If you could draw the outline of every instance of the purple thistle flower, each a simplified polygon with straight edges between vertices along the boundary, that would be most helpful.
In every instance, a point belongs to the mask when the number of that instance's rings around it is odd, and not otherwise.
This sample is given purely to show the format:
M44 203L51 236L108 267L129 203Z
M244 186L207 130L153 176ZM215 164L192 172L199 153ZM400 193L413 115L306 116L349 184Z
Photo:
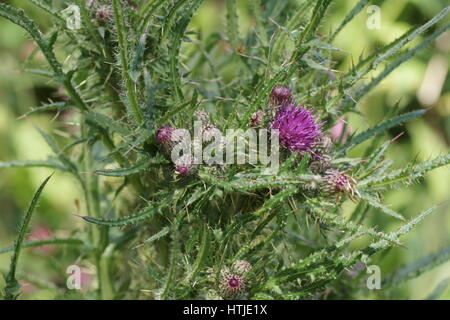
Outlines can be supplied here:
M280 144L292 152L312 152L313 147L321 143L320 138L322 133L321 128L322 123L318 123L312 111L304 108L300 105L296 106L294 104L290 104L281 108L276 112L275 117L270 126L273 129L279 129L279 134Z
M227 284L230 289L235 289L241 286L241 282L242 280L237 276L230 276L227 281Z
M222 297L226 299L235 299L241 295L244 291L246 287L245 281L241 276L227 272L221 274L221 281L219 291Z

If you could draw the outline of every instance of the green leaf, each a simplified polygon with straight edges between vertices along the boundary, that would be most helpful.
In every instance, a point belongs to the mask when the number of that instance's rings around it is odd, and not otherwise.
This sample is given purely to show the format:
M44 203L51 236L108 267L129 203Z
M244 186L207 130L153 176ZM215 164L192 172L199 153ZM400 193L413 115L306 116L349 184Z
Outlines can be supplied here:
M61 245L65 244L72 245L82 245L84 244L83 240L76 238L48 238L48 239L24 241L22 245L22 248L34 247L37 247L45 245ZM15 245L11 245L11 246L0 248L0 254L6 253L14 250L15 249Z
M84 113L87 119L88 119L94 122L100 126L104 128L106 128L114 132L118 132L121 136L126 137L130 135L130 132L128 128L117 121L108 116L93 111L89 111Z
M189 274L186 279L186 282L188 282L195 277L197 273L198 273L205 262L208 254L209 246L210 242L209 235L209 231L207 226L206 223L203 227L202 231L201 242L197 255L196 259L193 265L192 270Z
M447 279L442 280L427 297L426 300L436 300L444 293L450 282L450 278L445 278Z
M337 35L354 17L366 6L369 1L370 0L360 0L352 9L346 16L339 26L336 29L331 36L329 40L331 43Z
M28 231L32 216L34 210L37 205L38 201L43 190L52 175L49 175L43 182L39 187L35 193L20 226L19 225L18 236L14 245L14 252L11 261L9 271L5 277L6 284L5 289L5 300L15 300L20 293L20 285L16 278L16 273L17 265L20 253L25 236Z
M49 158L46 160L26 160L22 161L16 160L5 162L0 162L0 168L21 167L45 167L57 169L64 171L71 171L67 167L62 164L59 160L53 158Z
M38 112L52 111L55 110L59 112L64 110L68 108L68 103L66 102L55 102L57 103L52 103L43 105L35 108L31 108L31 110L18 118L20 119L25 118L31 114Z
M152 204L134 214L116 219L104 219L86 216L82 217L85 221L99 225L102 225L112 227L119 227L137 223L150 218L159 213L163 207L165 207L170 204L170 199L165 199L159 204Z
M379 209L385 213L391 216L400 220L405 221L404 217L398 213L382 204L375 198L365 194L360 194L360 198L366 201L370 205L375 208Z
M128 167L123 168L98 170L94 171L96 174L106 176L123 177L132 175L146 170L152 166L165 163L168 163L168 161L161 158L151 159L144 158L136 163Z
M424 114L426 110L418 110L411 112L407 113L393 117L380 123L375 126L352 137L349 142L348 142L337 151L338 153L342 153L379 134L382 133L391 128L413 119Z
M52 68L55 74L54 79L62 83L68 94L75 104L80 110L86 110L88 109L77 91L73 86L69 78L67 78L62 69L62 68L48 43L43 39L40 32L33 21L29 18L25 16L23 10L19 10L15 8L0 2L0 16L2 16L26 30L37 43L48 62Z
M414 166L395 170L390 172L389 174L374 178L369 178L363 181L361 181L360 185L366 185L369 187L379 187L391 184L405 181L410 183L419 178L423 176L427 172L440 167L445 166L450 164L450 153L439 156L435 158L421 163Z
M418 277L424 273L450 260L450 246L447 246L438 251L423 257L415 261L414 262L399 269L393 274L385 278L390 280L383 284L385 285L382 287L398 286L404 282Z
M144 243L147 244L153 242L159 239L164 237L170 232L170 228L169 227L165 227L158 232L153 235L149 238L143 241L143 245Z
M161 298L163 300L167 298L172 288L175 283L175 276L180 259L179 260L180 248L179 231L177 230L178 226L177 224L173 224L171 232L172 236L172 242L169 266L163 287L162 289Z
M352 98L347 100L342 107L343 110L349 110L356 105L356 101L358 101L373 88L376 86L393 71L403 63L407 61L411 58L417 53L429 45L438 37L450 28L450 22L444 26L438 29L430 35L425 38L422 42L413 48L407 50L403 52L395 59L391 63L386 66L382 72L381 72L368 83L354 93L351 94Z
M390 237L397 238L406 234L414 228L418 224L424 220L427 216L434 212L439 208L443 206L443 204L439 204L431 207L401 226L395 231L389 234ZM363 252L367 254L371 255L381 250L387 248L390 244L384 239L377 242L370 244Z
M39 0L28 0L38 7L45 11L54 17L58 20L64 23L65 26L65 20L60 13L56 11L48 5L45 3Z
M227 34L231 44L233 47L233 49L236 49L240 42L239 37L238 19L237 10L237 1L235 0L226 0L227 14L226 13L227 27Z
M114 14L115 25L117 29L116 33L119 46L120 59L122 72L122 76L124 80L126 89L125 96L127 97L129 105L131 109L131 114L135 119L138 124L141 124L143 120L142 112L139 106L135 90L135 87L129 73L129 61L128 57L129 53L128 48L128 32L126 29L125 19L124 14L124 10L122 6L121 0L112 0L112 3Z
M132 80L136 83L143 72L143 59L146 47L147 36L147 32L144 32L139 39L132 53L131 65L129 73Z
M48 134L44 131L38 127L35 126L36 129L44 139L48 145L56 155L60 162L64 164L68 170L76 175L77 175L78 171L78 169L75 163L69 158L62 153L57 143L53 138L53 137Z

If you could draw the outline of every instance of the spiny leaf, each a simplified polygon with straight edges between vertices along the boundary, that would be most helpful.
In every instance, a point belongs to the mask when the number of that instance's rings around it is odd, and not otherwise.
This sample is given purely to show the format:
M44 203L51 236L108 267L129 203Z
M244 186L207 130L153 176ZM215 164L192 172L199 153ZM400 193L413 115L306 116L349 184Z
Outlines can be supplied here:
M382 122L373 127L369 128L368 130L364 131L359 134L352 137L349 142L348 142L338 150L338 153L342 153L367 140L391 128L413 119L425 113L425 110L418 110L415 111L396 116Z
M450 6L448 6L442 10L426 23L416 28L411 32L408 33L406 37L402 37L400 41L396 42L395 45L391 46L381 54L379 54L373 63L373 68L376 68L380 63L384 61L391 56L401 48L406 43L410 41L428 29L446 16L450 11Z
M406 234L411 230L418 224L423 221L426 217L435 211L439 208L443 206L443 204L439 204L431 207L401 226L395 231L390 233L389 236L392 237L397 238ZM367 248L363 250L364 254L371 255L385 248L389 247L389 243L384 239L377 242L370 244Z
M169 205L171 201L169 197L158 204L152 204L145 208L139 211L134 214L116 219L103 219L92 217L86 216L82 217L85 221L96 224L101 225L112 227L119 227L137 223L147 219L159 213L161 209Z
M54 17L60 21L64 23L65 23L65 20L63 16L45 3L39 0L28 0Z
M132 175L146 170L152 166L159 164L168 163L168 161L161 158L151 159L144 158L136 163L128 167L123 168L111 169L96 170L95 173L100 175L107 176L122 177Z
M237 5L237 1L235 0L226 0L227 13L226 17L227 21L227 32L229 40L233 47L233 49L236 49L239 44L239 31L238 26Z
M390 280L385 282L383 287L392 286L397 286L404 282L417 277L426 272L450 260L450 246L447 246L438 251L421 258L410 264L403 267L399 269L393 274L386 277Z
M5 300L14 300L19 296L20 285L16 279L16 270L19 257L25 236L28 231L32 216L34 210L37 205L38 201L43 190L52 175L50 175L44 180L35 193L19 228L19 233L14 245L14 252L11 261L9 271L5 277L6 284L5 289Z
M108 116L93 111L89 111L84 113L87 119L91 120L97 124L102 127L118 133L123 137L125 138L129 136L130 132L128 128L124 125L115 120Z
M400 220L405 221L404 217L398 213L382 204L376 199L366 194L362 194L360 195L361 199L362 199L368 202L372 207L380 209L382 211L387 214Z
M18 118L20 119L24 118L32 114L37 112L41 112L57 110L59 112L64 110L67 109L68 105L68 103L66 102L55 102L57 103L52 103L43 105L35 108L31 108L31 110Z
M58 169L64 171L70 171L70 169L63 165L59 160L53 158L49 158L46 160L25 160L23 161L15 160L7 162L0 162L0 168L21 167L45 167Z
M82 245L84 244L83 240L76 238L48 238L48 239L24 241L21 248L36 247L47 245L61 245L65 244L72 245ZM15 249L15 245L11 245L11 246L0 248L0 254L6 253L14 250Z
M23 11L22 11L0 2L0 16L2 16L23 28L28 32L37 43L48 62L52 68L55 74L54 79L62 84L66 90L68 94L75 104L80 110L87 110L88 108L81 98L77 90L73 86L70 80L64 73L60 64L57 60L50 46L42 37L40 32L33 21L24 15Z
M446 278L439 283L427 297L426 300L436 300L444 293L450 282L450 278Z
M147 36L148 36L146 32L144 32L139 39L134 49L132 54L131 65L129 73L132 80L136 83L142 73L143 67L143 58L146 47Z
M450 28L450 23L449 23L442 27L441 27L430 35L425 38L422 42L413 48L408 49L400 54L397 58L387 65L382 72L375 77L368 83L351 95L353 99L347 99L341 109L347 111L345 110L349 110L356 105L356 101L358 101L373 88L377 85L393 71L403 63L407 61L411 58L417 53L429 45L438 37Z
M445 166L450 164L450 153L439 156L435 158L410 167L395 170L390 172L389 174L378 177L371 179L370 177L359 184L366 185L370 187L378 187L400 182L404 181L411 182L423 176L427 172L440 167Z
M346 16L339 26L338 26L334 32L330 37L330 42L334 40L334 39L341 30L358 14L369 1L370 0L360 0L352 9Z
M146 244L147 244L155 241L164 237L170 232L170 228L169 227L165 227L147 239L142 242Z
M134 84L129 74L128 43L127 36L128 32L127 32L125 24L124 11L122 5L121 0L112 0L112 4L113 8L115 24L117 29L117 38L119 46L120 58L122 69L122 76L125 82L126 94L131 110L130 110L132 115L135 119L138 124L141 124L143 120L142 112L139 106L135 90Z
M48 145L57 156L60 162L63 163L68 170L76 175L77 175L78 171L78 169L75 163L69 158L62 153L57 143L53 138L53 137L48 134L40 128L39 127L35 127L36 129L44 139Z
M209 248L210 247L209 232L207 225L205 224L202 229L201 242L197 255L196 259L192 267L192 271L189 274L186 279L186 282L188 282L195 277L198 272L199 272L207 257Z

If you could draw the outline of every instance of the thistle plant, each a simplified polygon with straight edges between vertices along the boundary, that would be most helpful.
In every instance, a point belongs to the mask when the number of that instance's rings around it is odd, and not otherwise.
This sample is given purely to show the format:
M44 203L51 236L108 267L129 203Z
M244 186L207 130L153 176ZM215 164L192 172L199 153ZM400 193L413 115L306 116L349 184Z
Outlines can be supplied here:
M49 158L1 162L0 167L47 167L59 174L70 176L83 192L81 207L84 228L73 233L72 237L32 241L24 240L35 204L44 185L38 191L15 244L0 251L14 253L3 293L7 299L16 298L20 293L16 270L20 265L20 248L49 244L68 247L78 261L88 261L95 266L96 288L86 293L70 291L63 286L56 288L58 297L114 299L254 299L353 298L364 295L365 272L351 277L347 271L359 264L376 264L391 247L403 247L401 238L429 215L444 205L439 203L409 220L382 203L385 191L418 182L430 170L450 164L450 153L399 168L384 156L393 140L385 135L387 130L424 115L425 109L392 115L366 130L354 133L346 139L331 140L328 132L337 120L349 113L358 113L357 102L394 70L449 29L448 16L450 7L446 7L430 20L411 29L391 43L361 57L347 70L330 76L336 53L334 38L369 2L360 0L335 30L320 30L324 19L333 13L332 0L305 1L251 0L255 26L244 34L239 28L237 0L226 0L226 31L205 36L189 24L203 0L114 0L68 1L52 6L51 1L29 0L52 18L53 26L43 33L25 12L4 2L0 2L0 15L23 28L37 44L48 64L31 71L47 78L51 84L64 89L66 99L34 107L26 115L52 110L65 115L65 121L78 126L64 147L49 133L38 130L55 154ZM264 128L280 140L278 171L267 174L267 166L260 163L199 163L190 153L173 160L172 152L177 144L173 137L178 128L194 135L194 121L200 121L205 147L228 129ZM449 247L395 273L388 287L404 281L448 260L450 251ZM395 231L368 224L367 215L371 208L402 223ZM80 14L80 28L72 28L60 11L68 5L75 5ZM350 151L363 143L368 145L366 154L355 158ZM351 215L343 215L344 203L354 204ZM362 238L366 241L362 247L353 244ZM227 147L231 142L227 140L220 145Z

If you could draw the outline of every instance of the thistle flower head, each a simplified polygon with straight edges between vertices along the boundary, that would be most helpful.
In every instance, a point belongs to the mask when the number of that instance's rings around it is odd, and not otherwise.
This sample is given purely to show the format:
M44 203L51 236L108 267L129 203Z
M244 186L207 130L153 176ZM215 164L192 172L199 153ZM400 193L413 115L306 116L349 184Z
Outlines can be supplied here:
M227 272L223 272L221 276L220 288L220 293L223 298L228 299L234 299L240 296L244 292L245 288L245 282L243 278L239 275Z
M356 182L352 177L338 170L334 169L328 169L325 173L325 180L328 186L331 190L329 191L340 192L344 192L350 195L350 196L354 196L356 192L355 186Z
M291 91L289 87L282 85L277 85L272 88L272 90L270 96L271 102L276 105L280 106L290 102L291 100Z
M195 164L193 164L192 158L190 155L186 154L180 157L176 160L174 161L175 167L175 171L181 176L186 176L193 173L196 169Z
M296 106L294 104L290 104L279 109L275 115L275 117L270 126L273 129L279 129L279 134L280 144L292 152L312 152L312 148L320 144L320 138L322 133L321 128L321 123L318 123L312 111L304 108L300 105Z
M170 126L165 125L160 127L156 130L156 138L158 142L162 144L166 144L171 142L172 135L175 129L174 128Z

